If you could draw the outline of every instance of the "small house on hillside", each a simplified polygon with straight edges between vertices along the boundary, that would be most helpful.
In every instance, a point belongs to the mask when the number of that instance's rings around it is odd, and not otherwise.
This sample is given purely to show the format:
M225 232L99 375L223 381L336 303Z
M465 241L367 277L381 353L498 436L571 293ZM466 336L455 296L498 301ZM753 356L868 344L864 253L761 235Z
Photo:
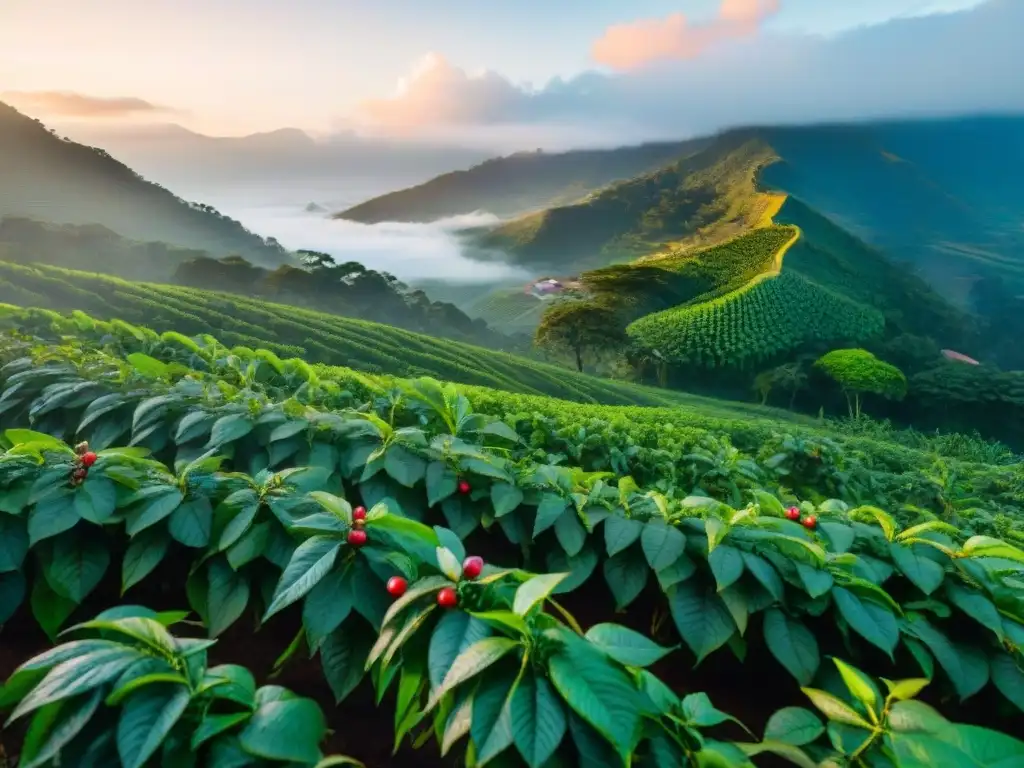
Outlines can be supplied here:
M563 284L559 281L554 279L547 279L538 281L527 287L527 292L541 298L557 294L561 292L564 288Z

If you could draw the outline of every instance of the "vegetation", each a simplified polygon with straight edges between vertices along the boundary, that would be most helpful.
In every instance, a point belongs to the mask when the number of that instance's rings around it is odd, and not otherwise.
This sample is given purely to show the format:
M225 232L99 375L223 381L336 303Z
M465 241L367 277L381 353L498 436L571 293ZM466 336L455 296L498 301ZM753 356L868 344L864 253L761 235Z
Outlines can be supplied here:
M624 337L619 331L620 323L616 313L611 309L596 302L567 300L554 303L545 313L535 335L535 343L542 348L565 349L571 353L578 371L582 373L584 369L584 353L612 349L622 344Z
M340 213L337 217L370 224L386 221L429 221L482 210L501 216L516 215L546 206L568 204L608 184L648 172L696 150L702 141L649 144L608 150L578 150L561 153L523 152L487 161L465 171L457 171L439 176L421 185L379 196Z
M745 367L799 351L811 343L860 342L881 335L885 322L880 313L821 287L798 276L784 273L709 302L682 307L646 316L630 325L628 333L644 346L657 349L672 362L722 367L726 366Z
M133 280L151 280L274 300L341 315L384 322L433 335L469 341L499 349L515 343L502 334L490 330L482 320L472 320L450 303L432 301L422 290L412 290L390 274L373 271L356 262L336 263L329 255L305 250L295 254L296 265L286 264L271 270L253 264L237 255L214 260L205 252L172 247L162 243L139 243L124 239L102 226L49 225L29 219L10 217L0 220L0 259L28 266L45 265L93 271Z
M827 353L814 364L840 385L846 397L851 418L861 418L861 396L865 394L873 394L892 399L900 399L905 396L907 389L907 379L898 368L882 361L864 349L840 349Z
M123 238L111 230L101 225L55 225L27 218L9 216L0 218L0 259L26 265L38 264L99 272L133 280L169 281L176 269L182 262L207 256L206 252L153 242L139 242Z
M549 395L571 400L626 405L714 404L710 399L587 376L527 358L409 332L397 328L229 294L180 287L134 283L87 273L47 268L27 268L0 262L0 300L45 307L76 307L103 319L121 318L134 323L156 325L186 334L204 334L214 327L224 343L266 348L284 356L301 356L311 362L345 366L365 372L405 376L429 375L457 382L516 392ZM7 306L6 322L13 326L26 322L20 309Z
M108 228L124 237L146 242L156 241L184 248L206 251L216 256L238 254L261 265L275 266L288 261L288 253L272 238L263 238L206 204L186 202L162 187L145 180L102 150L84 146L56 136L39 122L21 114L6 104L0 103L0 143L5 149L0 161L0 216L41 217L54 224L97 225Z
M536 329L543 311L547 306L544 300L524 291L521 287L507 289L500 289L489 293L472 302L466 309L468 315L482 319L491 327L508 334L525 333L532 334Z
M365 677L378 702L392 689L396 744L431 742L475 765L754 765L770 754L801 766L858 759L892 764L1006 765L1024 757L1024 743L988 729L1011 731L1023 708L1021 575L1024 552L1013 543L1020 511L1007 524L952 506L936 514L895 501L915 481L901 472L881 506L856 499L858 483L881 475L837 470L845 451L826 442L782 436L768 458L745 457L721 438L667 457L645 478L629 452L620 471L591 471L587 452L565 464L543 453L537 426L487 417L456 390L427 379L344 389L298 362L251 350L87 319L41 321L39 315L3 340L0 428L7 429L0 469L5 531L2 602L15 629L25 595L34 620L54 635L115 570L123 589L140 596L153 584L187 582L181 595L213 638L245 618L257 619L262 635L281 625L295 639L278 660L280 670L301 663L300 650L317 657L336 700L346 707ZM160 614L124 609L73 629L70 643L20 668L0 696L19 715L38 709L22 752L71 744L86 722L104 721L122 765L143 765L143 754L174 754L180 733L194 739L211 713L201 707L234 689L221 672L197 673L189 641L168 636ZM312 765L320 759L321 719L272 687L263 698L227 699L216 738L261 756ZM674 675L682 654L699 662L714 652L718 671L734 657L747 685L769 693L737 714L744 727L711 703L729 692L721 679L709 698ZM275 739L257 723L264 705L296 729L304 738ZM609 594L624 623L612 625L598 606ZM912 700L923 691L948 714ZM149 666L182 658L172 673ZM167 577L189 562L187 581ZM131 665L144 645L147 667ZM200 726L180 715L203 712ZM986 707L957 708L967 698Z
M547 267L563 272L591 269L656 253L682 241L703 242L719 230L733 228L755 223L761 217L763 200L755 188L755 176L760 166L774 158L769 146L742 133L723 137L702 146L700 150L660 169L601 189L577 202L532 213L503 224L475 240L481 248L503 250L513 262L536 268Z
M101 765L137 768L147 765L277 765L328 766L354 762L340 758L322 759L320 744L326 736L326 718L317 703L274 684L257 688L251 671L235 664L207 666L207 650L216 641L171 635L167 628L183 621L188 612L159 613L137 606L118 606L66 631L72 639L26 662L14 672L3 689L1 702L14 709L10 721L33 715L19 759L20 768L53 765Z

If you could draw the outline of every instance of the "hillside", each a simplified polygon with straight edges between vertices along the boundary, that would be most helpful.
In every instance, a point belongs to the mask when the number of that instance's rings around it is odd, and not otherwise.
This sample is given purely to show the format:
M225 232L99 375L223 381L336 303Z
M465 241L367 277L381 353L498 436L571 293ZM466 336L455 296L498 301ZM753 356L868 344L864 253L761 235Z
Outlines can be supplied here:
M285 357L300 356L308 361L349 367L360 371L401 376L432 376L461 383L526 394L547 395L575 401L622 405L648 405L671 406L703 401L693 396L579 374L558 366L465 343L441 339L385 325L227 293L184 287L133 282L90 273L43 266L31 267L0 261L0 303L68 312L77 308L101 319L116 319L190 334L213 333L226 344L265 347Z
M927 336L949 346L958 346L969 334L971 323L921 281L795 198L786 197L773 217L774 226L760 227L725 244L679 256L652 259L617 273L607 270L584 276L584 284L595 286L597 296L618 295L617 302L634 310L626 315L629 335L644 347L655 349L670 363L703 365L714 368L744 368L782 361L802 351L824 352L830 347L866 344L877 339L904 334ZM792 238L780 246L780 238L766 236L776 230L792 232ZM670 274L659 281L649 276L662 269ZM726 258L729 253L746 254L746 260ZM670 293L658 289L667 284L676 290ZM703 292L698 276L711 287ZM646 276L629 275L631 268Z
M1024 189L1019 180L1024 174L1024 116L881 123L858 126L827 126L765 130L761 133L782 159L764 170L761 181L768 186L783 189L861 238L920 271L943 295L966 306L971 285L982 276L998 276L1024 290Z
M1024 116L847 125L740 129L714 136L697 152L648 173L608 185L585 198L517 217L475 237L483 253L500 250L516 263L538 270L583 270L709 245L745 230L759 218L757 189L778 190L793 196L870 245L921 274L946 298L966 308L972 285L981 278L997 277L1024 291L1024 192L1018 181L1024 174Z
M524 152L489 160L464 171L456 171L439 176L423 184L376 197L339 213L335 217L369 224L387 221L425 222L481 210L503 217L516 215L533 210L572 202L603 186L653 170L700 148L706 142L700 140L689 142L662 143L606 150L579 150L560 153Z
M40 123L0 102L0 218L7 216L28 217L58 224L100 225L126 238L142 241L157 241L184 248L203 250L218 256L238 254L260 264L276 266L289 260L287 254L274 240L266 240L209 207L185 202L160 186L147 181L103 151L62 139Z
M183 262L208 256L206 251L178 247L158 242L142 242L125 238L105 226L97 224L53 224L16 216L0 216L0 259L27 264L41 264L76 269L88 269L129 279L152 280L169 280Z
M758 169L775 158L772 149L756 137L740 133L722 137L699 151L652 172L610 185L572 204L554 207L513 219L476 238L475 246L508 254L513 262L539 271L548 268L562 272L572 272L648 256L696 234L701 241L713 240L719 230L736 232L760 219L755 180Z

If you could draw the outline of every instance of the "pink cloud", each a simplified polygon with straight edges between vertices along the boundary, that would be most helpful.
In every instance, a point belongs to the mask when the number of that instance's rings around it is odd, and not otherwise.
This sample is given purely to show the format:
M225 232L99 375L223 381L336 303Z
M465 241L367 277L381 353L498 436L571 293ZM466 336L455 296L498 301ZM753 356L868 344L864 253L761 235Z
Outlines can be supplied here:
M660 19L644 19L609 27L593 45L592 56L596 62L618 70L634 70L656 61L693 59L719 41L751 35L758 31L763 22L778 12L781 0L722 0L717 16L711 21L693 24L683 13L676 13Z
M523 97L522 92L504 78L493 72L471 75L453 65L441 54L431 53L424 57L414 68L409 76L400 81L398 91L393 97L366 101L360 105L360 115L376 124L388 126L397 130L412 130L424 125L469 123L485 119L493 111L500 112Z
M92 118L117 118L146 113L165 113L177 111L136 97L96 97L68 91L10 91L0 94L2 98L17 107L47 115Z

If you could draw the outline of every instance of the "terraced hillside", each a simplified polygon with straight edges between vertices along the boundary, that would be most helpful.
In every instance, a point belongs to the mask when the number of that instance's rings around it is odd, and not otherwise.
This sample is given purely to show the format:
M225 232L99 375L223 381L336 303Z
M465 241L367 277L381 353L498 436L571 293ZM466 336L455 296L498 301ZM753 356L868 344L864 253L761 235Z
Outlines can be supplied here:
M532 333L536 326L547 303L543 300L519 288L495 290L466 306L466 313L472 317L483 319L489 326L502 329L504 333Z
M76 308L103 320L116 319L191 334L213 333L226 344L263 347L285 356L301 356L311 362L342 365L362 371L403 376L432 376L462 383L527 394L555 396L569 400L609 404L671 406L704 401L688 395L583 375L535 360L402 330L391 326L262 301L237 295L175 286L135 282L84 272L41 266L31 267L0 261L0 303L68 312Z

